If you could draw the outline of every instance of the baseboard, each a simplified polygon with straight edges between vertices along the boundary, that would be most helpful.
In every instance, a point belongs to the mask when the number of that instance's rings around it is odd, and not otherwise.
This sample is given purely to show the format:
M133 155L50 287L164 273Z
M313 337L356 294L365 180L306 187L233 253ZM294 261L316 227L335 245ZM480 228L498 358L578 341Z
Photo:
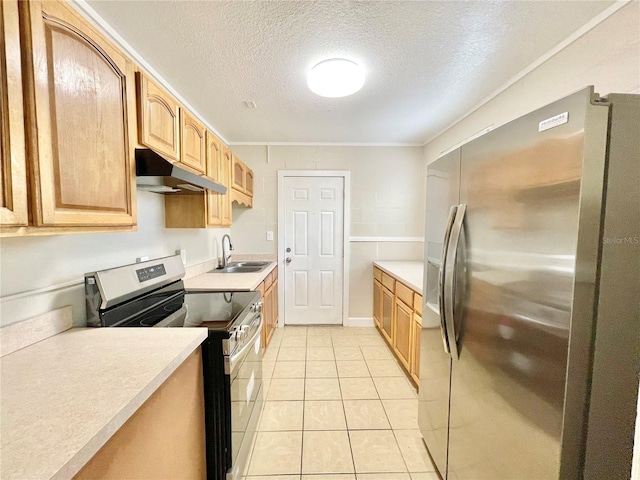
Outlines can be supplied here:
M345 327L375 327L374 321L372 317L349 317L344 324Z

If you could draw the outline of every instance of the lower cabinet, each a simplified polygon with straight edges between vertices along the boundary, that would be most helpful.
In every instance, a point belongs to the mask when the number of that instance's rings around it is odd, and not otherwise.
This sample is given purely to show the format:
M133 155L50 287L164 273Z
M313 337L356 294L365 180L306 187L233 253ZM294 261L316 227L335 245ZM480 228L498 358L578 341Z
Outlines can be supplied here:
M393 347L397 357L401 364L410 372L411 355L413 344L412 340L413 322L413 311L400 300L396 298L395 305L395 334L393 337Z
M270 341L273 334L272 322L273 310L273 288L268 288L265 293L263 303L263 347L267 347Z
M272 323L274 332L277 325L279 317L278 298L279 300L278 293L278 275L277 268L273 272L274 276L273 285L272 290L273 288L273 294L272 317Z
M170 376L80 471L75 475L74 480L105 478L145 478L206 479L205 446L205 433L202 361L201 350L198 349Z
M379 328L381 328L382 308L382 285L378 280L374 279L373 286L373 316L375 325Z
M386 288L382 286L382 305L381 332L389 344L392 344L393 332L394 294Z
M419 383L419 367L422 303L422 295L402 283L402 279L395 278L374 266L373 293L373 318L376 326L399 362L404 368L407 374L417 387Z
M413 316L412 335L412 351L410 369L410 374L417 386L419 382L420 348L422 328L422 318L420 314L414 312Z
M262 301L263 305L262 309L263 315L262 342L263 349L267 347L276 329L279 316L278 303L278 276L277 267L267 275L264 281L260 284L256 290L261 292Z

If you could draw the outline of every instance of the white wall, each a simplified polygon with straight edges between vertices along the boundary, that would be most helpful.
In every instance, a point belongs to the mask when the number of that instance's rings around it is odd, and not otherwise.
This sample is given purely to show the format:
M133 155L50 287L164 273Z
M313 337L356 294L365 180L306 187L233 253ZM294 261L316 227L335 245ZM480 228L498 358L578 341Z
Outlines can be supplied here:
M236 251L244 253L277 253L277 170L347 170L351 172L351 237L384 237L392 240L399 237L423 237L424 219L425 166L422 147L289 146L271 146L268 155L266 146L232 146L234 151L254 172L254 206L251 210L234 206L231 232ZM350 241L350 294L349 317L354 318L372 318L372 261L377 260L421 260L423 256L423 241L404 242ZM274 231L274 241L266 241L267 230Z
M0 325L10 324L66 305L73 305L74 326L84 325L84 292L82 283L83 273L135 262L136 257L145 255L154 258L174 254L175 250L182 248L187 249L187 265L192 265L209 260L221 254L220 239L229 229L164 229L164 201L161 195L138 191L138 232L100 234L85 234L4 238L0 240ZM35 290L47 289L52 286L53 291L31 294L27 292ZM72 285L58 289L58 285Z
M487 103L427 144L425 150L427 163L432 162L444 151L491 125L498 126L587 86L594 85L597 93L640 93L640 2L634 1L621 9Z
M491 125L498 126L588 85L594 85L597 93L640 93L640 2L634 1L621 9L566 48L461 121L427 144L425 148L426 163L432 162L444 151ZM640 480L640 400L639 396L635 441L632 480Z

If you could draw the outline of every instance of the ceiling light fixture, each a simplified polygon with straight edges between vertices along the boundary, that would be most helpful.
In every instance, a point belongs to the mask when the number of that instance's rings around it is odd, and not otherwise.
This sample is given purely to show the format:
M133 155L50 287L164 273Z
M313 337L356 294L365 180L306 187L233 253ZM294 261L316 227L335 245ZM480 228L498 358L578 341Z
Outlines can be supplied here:
M322 61L313 67L308 74L307 84L311 91L321 96L334 98L348 96L360 90L364 84L365 80L364 68L356 63L350 60L339 58L335 58Z

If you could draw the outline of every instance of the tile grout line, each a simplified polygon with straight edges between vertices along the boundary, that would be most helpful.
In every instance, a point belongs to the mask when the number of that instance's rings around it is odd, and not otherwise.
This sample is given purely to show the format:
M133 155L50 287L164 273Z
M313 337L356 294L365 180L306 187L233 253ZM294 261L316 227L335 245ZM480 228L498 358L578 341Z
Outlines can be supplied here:
M354 457L349 426L347 418L346 411L344 403L344 399L342 391L342 386L340 380L339 373L337 369L337 359L336 361L336 373L338 376L338 386L340 393L341 400L345 422L345 426L348 440L349 444L349 449L351 456L352 463L354 476L357 480L357 473L355 463L355 457ZM335 357L335 346L334 348L334 359Z
M305 368L303 380L303 386L302 417L302 423L301 427L302 429L300 433L301 437L300 464L300 479L302 479L303 472L304 458L304 453L305 421L306 399L306 383L307 379L306 375L307 359L307 350L308 328L305 333L305 352L304 356Z
M336 378L340 395L340 401L342 401L343 413L345 420L345 425L349 442L349 447L352 459L353 473L357 478L357 472L355 466L355 459L353 453L353 447L351 441L351 432L355 430L349 428L347 423L344 394L341 381L342 378L349 379L360 377L341 377L337 371L337 363L336 348L341 347L356 347L360 356L365 363L365 366L369 376L364 378L370 378L374 385L374 389L378 397L377 399L383 407L383 412L389 425L389 429L367 429L371 430L387 431L392 430L394 440L402 459L406 474L411 476L411 472L408 471L408 466L400 448L396 434L389 419L389 415L380 397L380 393L373 379L371 369L364 355L363 347L377 347L377 345L335 345L333 341L335 336L331 335L329 337L331 350L333 355L333 359L329 360L336 368L336 377L326 377L322 376L317 378ZM305 349L303 362L305 363L303 381L303 394L302 405L303 409L302 416L302 430L300 474L298 478L302 479L304 463L302 454L304 450L304 434L308 431L312 431L306 429L306 418L305 414L307 402L311 401L306 396L306 382L309 377L307 375L307 370L309 359L308 352L309 346L309 338L312 332L305 331ZM283 363L278 361L279 354L288 347L282 345L284 336L278 345L274 364ZM311 473L308 475L326 475L319 473ZM317 431L334 431L335 429L319 430ZM315 345L314 347L327 347L324 345ZM292 362L298 362L301 360L288 360ZM252 448L252 456L255 449L256 448ZM273 400L276 401L286 401L284 400ZM296 430L285 430L288 431L298 431ZM274 379L272 374L271 380ZM369 473L377 473L375 472L366 472ZM297 348L297 345L292 346Z

